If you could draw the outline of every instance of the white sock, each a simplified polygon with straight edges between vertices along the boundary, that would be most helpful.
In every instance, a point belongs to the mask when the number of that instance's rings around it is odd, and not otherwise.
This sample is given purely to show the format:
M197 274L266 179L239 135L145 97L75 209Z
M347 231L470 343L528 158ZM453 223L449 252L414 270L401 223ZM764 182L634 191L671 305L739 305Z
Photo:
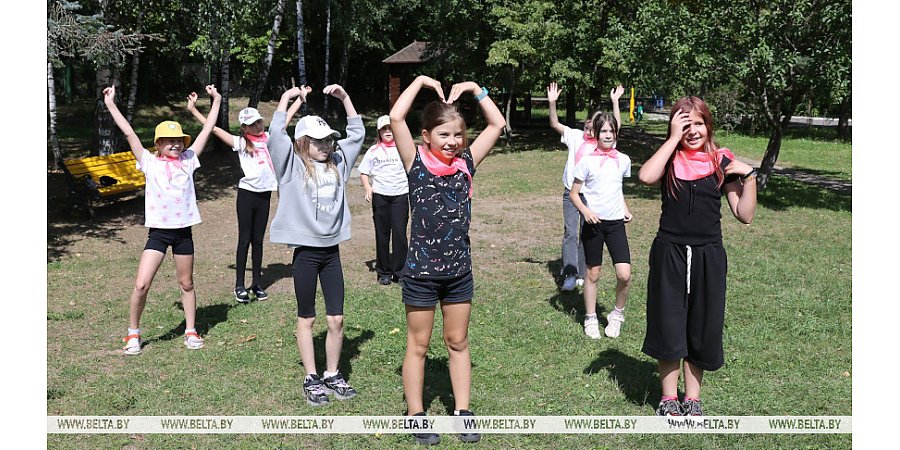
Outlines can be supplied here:
M597 319L597 314L595 313L591 314L586 314L585 316L585 320L593 319Z
M311 381L313 378L313 376L319 377L318 376L316 373L308 373L305 378L305 381Z
M323 379L326 379L333 376L337 375L340 372L333 372L325 371L323 374Z
M186 328L185 333L186 334L190 332L195 332L196 334L196 329L194 328Z
M614 311L619 313L623 315L624 315L624 312L625 308L614 307Z
M133 329L129 327L128 330L128 335L138 334L138 336L141 332L141 331L138 327L137 329Z

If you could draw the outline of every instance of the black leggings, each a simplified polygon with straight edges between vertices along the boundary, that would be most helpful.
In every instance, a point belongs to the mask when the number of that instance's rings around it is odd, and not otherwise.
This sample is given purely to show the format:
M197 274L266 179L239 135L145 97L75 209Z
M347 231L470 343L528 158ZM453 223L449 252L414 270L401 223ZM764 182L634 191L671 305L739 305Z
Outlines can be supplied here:
M392 276L400 280L407 255L407 225L409 217L409 197L407 193L396 196L390 196L374 193L372 197L372 204L376 246L376 269L379 276ZM393 250L392 254L389 248L389 243Z
M299 247L294 250L293 263L292 269L295 293L297 301L297 317L311 318L316 316L315 307L317 280L321 281L326 308L326 314L331 316L343 315L344 293L344 283L338 244L330 247Z
M270 207L271 191L259 192L254 192L239 188L237 196L236 207L238 219L238 242L236 256L236 287L245 287L245 273L248 251L252 244L252 269L253 285L259 285L261 281L261 269L263 254L263 243Z

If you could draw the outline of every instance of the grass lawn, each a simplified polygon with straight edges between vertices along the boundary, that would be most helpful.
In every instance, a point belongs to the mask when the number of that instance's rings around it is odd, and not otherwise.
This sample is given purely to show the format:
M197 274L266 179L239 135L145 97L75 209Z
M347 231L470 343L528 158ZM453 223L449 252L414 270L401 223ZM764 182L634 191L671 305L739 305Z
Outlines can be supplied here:
M405 322L399 286L380 287L366 265L374 258L373 226L358 179L351 180L348 193L353 215L353 239L340 245L346 282L345 339L340 368L361 395L317 409L306 406L302 392L303 375L294 338L296 308L290 272L290 249L267 242L264 263L269 301L238 305L233 301L235 161L210 151L197 175L203 224L195 227L195 280L199 299L198 323L208 347L200 351L186 351L182 345L183 319L171 256L157 274L141 324L148 344L141 356L124 358L120 350L127 320L127 300L145 238L142 199L103 207L94 225L64 216L52 205L48 215L47 414L52 415L401 415L405 409L400 372L405 346ZM566 154L554 133L534 134L498 146L476 173L471 233L476 287L470 335L473 368L472 409L479 415L606 415L643 416L652 414L660 395L655 361L640 352L645 328L647 255L659 221L659 189L639 186L637 172L660 138L626 127L619 148L635 161L624 191L636 219L628 226L634 277L621 338L590 341L581 330L584 308L581 295L558 290L562 225L560 180ZM704 378L703 398L708 415L851 415L851 198L775 175L764 192L753 225L742 225L723 209L723 233L729 261L724 367ZM851 435L519 435L485 434L479 448L851 448ZM49 448L386 448L413 447L407 435L258 435L47 435ZM439 312L426 366L425 403L430 415L446 415L453 405ZM600 281L598 313L608 314L613 304L614 275L604 265ZM850 144L834 144L842 164L829 169L811 164L802 166L849 175ZM319 368L324 367L324 321L322 305L314 333ZM804 143L786 139L782 155L810 155ZM754 157L736 137L721 137L740 156ZM443 436L442 446L464 448L454 436Z

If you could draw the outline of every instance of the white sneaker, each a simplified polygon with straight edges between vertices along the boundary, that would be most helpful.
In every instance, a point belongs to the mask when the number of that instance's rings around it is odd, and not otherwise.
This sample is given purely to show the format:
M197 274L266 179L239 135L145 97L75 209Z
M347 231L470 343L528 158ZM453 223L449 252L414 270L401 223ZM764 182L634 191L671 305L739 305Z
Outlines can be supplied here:
M585 319L584 324L584 331L586 335L592 339L600 339L601 335L599 329L599 322L597 318L591 318L589 319Z
M138 334L134 334L127 336L124 340L127 344L123 347L124 355L129 356L137 355L141 353L142 342Z
M607 337L615 338L619 336L622 324L625 320L623 313L612 310L614 311L607 315L608 324L605 329L605 333Z
M189 349L193 350L200 349L204 347L204 340L195 332L185 332L185 338L184 345Z
M576 285L576 287L583 287L584 283L584 279L580 278L577 278L575 283Z
M576 288L577 278L574 276L567 276L564 280L563 284L561 288L562 291L574 291Z

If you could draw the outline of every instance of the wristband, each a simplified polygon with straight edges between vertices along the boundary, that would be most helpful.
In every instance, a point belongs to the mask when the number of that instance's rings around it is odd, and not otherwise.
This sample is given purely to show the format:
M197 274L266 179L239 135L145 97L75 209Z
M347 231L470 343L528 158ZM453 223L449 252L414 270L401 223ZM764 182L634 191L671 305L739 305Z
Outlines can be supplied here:
M749 173L740 177L742 181L744 181L757 176L758 173L756 169L752 169Z
M479 102L489 95L489 91L486 87L482 86L481 89L482 90L481 94L476 95L475 98L477 102Z

